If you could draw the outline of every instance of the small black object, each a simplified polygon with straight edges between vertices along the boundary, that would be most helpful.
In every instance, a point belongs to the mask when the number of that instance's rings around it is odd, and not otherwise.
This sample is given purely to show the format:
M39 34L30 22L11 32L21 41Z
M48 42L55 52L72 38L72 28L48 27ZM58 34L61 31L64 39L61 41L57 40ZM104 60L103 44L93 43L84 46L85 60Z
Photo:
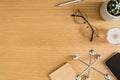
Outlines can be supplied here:
M120 80L120 53L116 53L116 54L106 61L105 63L107 66L115 76L117 79L118 80Z

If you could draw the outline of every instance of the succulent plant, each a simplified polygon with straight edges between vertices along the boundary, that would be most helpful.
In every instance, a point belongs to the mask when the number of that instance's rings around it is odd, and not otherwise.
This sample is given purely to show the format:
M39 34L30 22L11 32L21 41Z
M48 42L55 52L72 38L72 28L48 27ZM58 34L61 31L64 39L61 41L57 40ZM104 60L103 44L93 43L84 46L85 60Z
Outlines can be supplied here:
M120 0L111 0L108 4L107 9L108 7L108 12L113 15L115 16L119 16L120 14Z

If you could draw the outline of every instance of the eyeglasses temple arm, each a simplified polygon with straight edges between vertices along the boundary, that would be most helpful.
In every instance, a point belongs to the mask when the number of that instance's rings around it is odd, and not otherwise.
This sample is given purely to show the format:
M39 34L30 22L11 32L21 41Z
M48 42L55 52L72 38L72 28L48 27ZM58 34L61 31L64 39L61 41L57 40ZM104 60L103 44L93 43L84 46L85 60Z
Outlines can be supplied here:
M92 33L90 41L94 40L93 39L94 30L93 29L91 25L88 20L85 20L87 19L83 17L84 19L90 27L92 31Z

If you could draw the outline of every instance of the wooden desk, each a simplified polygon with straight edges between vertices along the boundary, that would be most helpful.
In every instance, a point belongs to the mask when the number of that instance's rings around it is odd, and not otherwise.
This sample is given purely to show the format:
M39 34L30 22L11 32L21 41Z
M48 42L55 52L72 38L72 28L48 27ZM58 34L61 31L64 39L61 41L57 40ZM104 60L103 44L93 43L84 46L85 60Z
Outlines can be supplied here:
M67 0L0 0L0 80L50 80L48 76L49 74L50 73L66 62L70 62L73 66L77 73L79 73L80 69L84 67L84 65L80 68L74 65L79 65L78 63L71 61L71 55L77 55L85 61L89 60L88 59L88 52L90 49L94 49L97 53L103 55L103 60L98 63L97 63L96 67L100 69L104 72L110 72L105 66L103 62L115 52L120 50L120 45L112 45L108 43L104 37L105 36L105 32L112 27L116 26L120 27L120 19L119 21L111 22L104 22L99 15L99 8L101 4L104 0L87 0L81 3L77 3L70 5L62 7L55 7L55 5L61 2ZM75 24L72 17L70 15L76 11L77 9L81 9L85 11L87 14L91 23L97 27L101 36L99 37L101 38L96 39L92 42L90 42L81 35L81 25ZM103 77L100 76L95 73L91 73L95 75L95 76L93 80L99 79L97 80L103 80ZM116 80L114 79L112 78L112 80Z

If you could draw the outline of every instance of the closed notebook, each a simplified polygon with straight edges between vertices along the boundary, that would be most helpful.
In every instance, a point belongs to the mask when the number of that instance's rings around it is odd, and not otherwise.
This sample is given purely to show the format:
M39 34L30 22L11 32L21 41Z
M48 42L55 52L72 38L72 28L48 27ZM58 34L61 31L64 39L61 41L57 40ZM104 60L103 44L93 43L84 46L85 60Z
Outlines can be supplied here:
M76 73L75 72L69 63L67 63L61 67L49 75L49 76L51 79L52 80L75 80Z

